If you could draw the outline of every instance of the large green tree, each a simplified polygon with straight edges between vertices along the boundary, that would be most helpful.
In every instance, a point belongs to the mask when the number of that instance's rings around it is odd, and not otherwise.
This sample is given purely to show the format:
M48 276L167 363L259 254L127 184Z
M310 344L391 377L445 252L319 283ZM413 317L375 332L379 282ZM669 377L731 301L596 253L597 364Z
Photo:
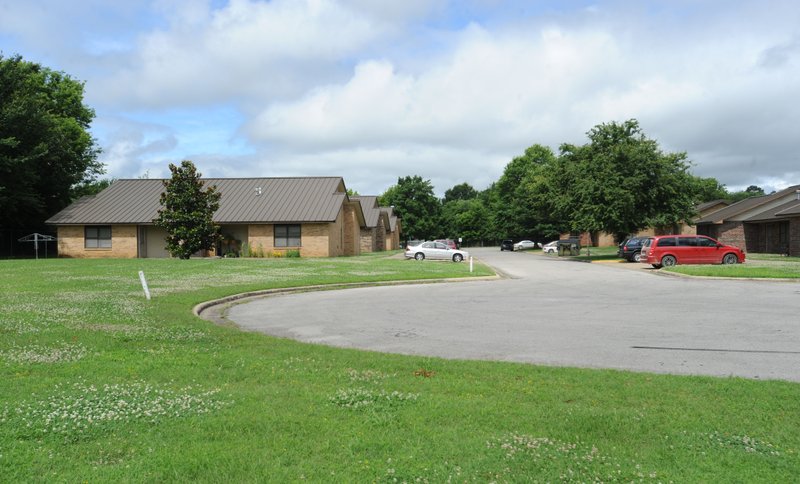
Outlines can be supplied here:
M693 177L693 182L696 202L700 203L723 199L729 199L730 196L725 186L716 179L714 178Z
M453 187L445 191L443 202L445 204L452 201L461 200L470 200L476 198L478 195L478 191L468 183L464 182Z
M506 166L502 175L495 186L497 198L494 206L495 226L503 238L536 238L553 235L555 224L552 219L549 196L549 178L554 175L555 155L549 147L535 144L525 150L524 154L515 158Z
M746 189L742 191L738 191L729 193L728 199L733 202L737 202L745 199L754 197L763 196L766 194L764 190L761 187L753 185L749 185Z
M72 188L78 184L90 182L103 172L102 165L96 160L100 151L88 129L96 113L83 103L84 84L61 72L54 71L35 63L25 61L19 56L5 58L0 54L0 208L0 227L37 226L71 202Z
M466 245L483 245L485 241L493 239L490 220L491 218L490 211L482 201L476 197L471 199L461 200L456 199L444 204L442 208L442 226L446 229L445 237L464 240L461 242Z
M391 187L379 197L379 203L383 206L394 206L395 213L401 218L404 233L408 239L428 239L444 235L440 226L440 213L441 207L439 199L434 195L433 187L430 180L423 180L421 176L416 175L398 178L397 184Z
M664 153L656 141L645 136L636 120L632 119L621 123L612 122L596 126L587 133L590 143L580 146L566 144L562 146L554 181L558 195L554 209L573 231L608 232L620 238L649 226L668 226L690 219L694 216L695 195L693 181L685 153Z
M173 164L169 165L171 179L163 181L165 189L160 198L162 208L154 222L157 226L164 228L168 234L166 239L168 252L173 256L182 259L189 259L192 254L200 250L211 250L220 239L220 228L213 221L212 217L219 207L220 194L213 185L205 189L201 176L192 162L185 159L179 167Z

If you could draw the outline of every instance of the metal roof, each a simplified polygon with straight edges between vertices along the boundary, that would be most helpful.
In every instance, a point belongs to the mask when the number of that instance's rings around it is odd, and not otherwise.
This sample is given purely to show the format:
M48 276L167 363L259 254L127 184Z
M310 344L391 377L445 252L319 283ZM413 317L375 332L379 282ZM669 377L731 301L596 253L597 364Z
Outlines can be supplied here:
M398 218L393 212L393 207L380 207L381 211L385 212L387 214L389 222L391 232L395 232L397 227L397 222Z
M787 218L800 214L800 201L795 199L780 205L746 218L744 222L759 222L777 220L783 218Z
M722 199L718 199L698 204L695 208L698 213L701 213L715 206L719 205L723 205L728 206L732 202Z
M346 198L344 183L342 177L296 177L292 178L214 178L202 179L206 186L216 186L221 195L219 208L213 218L216 223L226 224L241 223L274 223L331 222L336 219ZM56 225L95 224L150 224L158 215L161 194L164 190L163 179L126 179L115 181L107 188L95 196L81 198L45 222Z
M378 196L363 196L359 195L351 197L351 200L356 200L360 201L364 214L366 225L366 227L371 228L377 227L381 221L382 209L378 204L377 200ZM390 229L388 213L384 221L385 229Z
M776 216L793 216L800 215L800 201L796 201L794 206L789 206L780 211L776 213Z
M778 201L783 198L795 193L797 189L800 189L800 185L795 185L775 193L768 195L748 198L732 204L717 211L715 211L695 222L697 224L721 223L727 221L745 221L754 215L748 215L747 213L757 209L762 206Z

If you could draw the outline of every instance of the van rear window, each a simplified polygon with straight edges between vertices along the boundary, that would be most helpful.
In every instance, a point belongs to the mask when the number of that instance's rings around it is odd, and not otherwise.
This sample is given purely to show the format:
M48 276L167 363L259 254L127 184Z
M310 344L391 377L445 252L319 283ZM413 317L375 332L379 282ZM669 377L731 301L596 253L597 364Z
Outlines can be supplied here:
M674 237L671 237L667 238L659 239L658 243L658 247L672 247L676 246L676 238Z

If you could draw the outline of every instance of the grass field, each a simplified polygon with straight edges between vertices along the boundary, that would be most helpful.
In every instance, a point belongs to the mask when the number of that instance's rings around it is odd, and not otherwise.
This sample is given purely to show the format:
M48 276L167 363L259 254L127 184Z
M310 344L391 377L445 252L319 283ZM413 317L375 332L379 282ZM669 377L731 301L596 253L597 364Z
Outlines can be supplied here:
M788 382L661 375L391 355L310 345L214 325L193 316L190 309L199 302L249 290L324 283L467 276L467 264L433 263L369 256L337 259L188 260L70 260L0 261L0 482L83 482L178 481L233 482L531 482L535 481L792 482L800 473L800 385ZM137 274L140 269L146 273L154 299L145 301ZM475 274L490 274L489 269L477 264ZM402 311L404 301L389 301Z
M675 266L668 269L669 271L688 275L712 277L747 278L770 279L800 279L800 257L784 257L772 254L746 254L746 263L731 265L717 265Z

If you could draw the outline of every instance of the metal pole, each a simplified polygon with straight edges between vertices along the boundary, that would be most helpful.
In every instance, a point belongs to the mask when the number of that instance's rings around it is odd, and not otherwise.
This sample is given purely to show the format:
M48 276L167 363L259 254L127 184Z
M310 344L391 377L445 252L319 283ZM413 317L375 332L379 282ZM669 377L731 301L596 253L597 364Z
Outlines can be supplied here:
M35 253L35 259L38 260L38 232L37 232L35 233L34 234Z

